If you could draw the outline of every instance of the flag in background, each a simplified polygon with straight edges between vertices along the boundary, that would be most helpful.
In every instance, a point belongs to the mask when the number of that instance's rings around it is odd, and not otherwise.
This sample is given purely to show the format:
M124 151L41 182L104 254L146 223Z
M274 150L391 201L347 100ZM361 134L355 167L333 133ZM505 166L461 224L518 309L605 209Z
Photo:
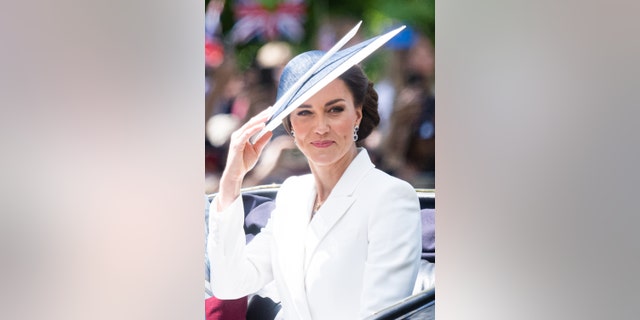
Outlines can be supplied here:
M233 9L236 21L231 32L231 41L235 44L243 44L255 39L265 42L275 40L286 40L295 42L299 42L304 36L304 30L303 25L306 15L306 6L304 0L236 0Z

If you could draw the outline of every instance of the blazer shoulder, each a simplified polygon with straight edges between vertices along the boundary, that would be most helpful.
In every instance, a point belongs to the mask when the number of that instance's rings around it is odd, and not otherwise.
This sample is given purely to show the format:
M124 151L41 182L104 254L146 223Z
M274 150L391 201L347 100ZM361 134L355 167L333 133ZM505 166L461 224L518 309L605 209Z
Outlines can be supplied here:
M389 174L378 169L374 168L367 174L362 185L374 187L377 189L387 191L392 191L396 190L400 192L409 193L415 194L415 190L413 186L406 181L390 175Z
M280 187L280 190L285 189L293 188L305 185L308 185L309 183L313 183L313 179L312 174L304 174L306 175L292 176L286 178Z
M307 174L305 175L295 176L291 176L286 179L285 180L280 187L278 191L278 195L299 194L300 192L308 190L313 187L314 180L313 179L312 174Z

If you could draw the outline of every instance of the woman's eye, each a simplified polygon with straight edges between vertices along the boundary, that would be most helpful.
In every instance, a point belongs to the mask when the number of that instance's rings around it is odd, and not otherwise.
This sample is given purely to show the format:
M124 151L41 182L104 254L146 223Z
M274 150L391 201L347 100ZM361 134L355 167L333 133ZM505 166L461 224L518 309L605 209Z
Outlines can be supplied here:
M338 113L344 111L344 108L341 106L337 106L330 108L329 112L336 113Z
M311 114L311 112L307 110L302 110L298 112L297 115L299 116L303 116Z

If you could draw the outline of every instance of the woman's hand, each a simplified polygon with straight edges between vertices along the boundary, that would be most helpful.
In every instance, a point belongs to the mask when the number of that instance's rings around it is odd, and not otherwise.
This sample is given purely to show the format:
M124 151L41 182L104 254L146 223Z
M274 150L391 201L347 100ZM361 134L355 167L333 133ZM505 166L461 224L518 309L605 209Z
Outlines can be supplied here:
M222 211L236 199L239 195L243 180L248 171L254 167L264 147L271 137L272 133L268 132L252 144L249 139L265 127L265 123L272 113L272 107L270 107L253 117L231 135L228 157L227 162L220 181L220 189L217 197L218 201L218 211Z

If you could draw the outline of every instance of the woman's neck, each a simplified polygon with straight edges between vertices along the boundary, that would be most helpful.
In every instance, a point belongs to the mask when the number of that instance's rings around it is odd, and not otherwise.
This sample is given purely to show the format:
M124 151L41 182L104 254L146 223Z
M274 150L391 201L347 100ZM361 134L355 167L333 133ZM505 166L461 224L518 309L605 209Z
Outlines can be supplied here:
M318 200L324 202L327 198L348 167L358 154L358 150L354 148L345 155L345 156L336 162L330 165L322 166L317 165L310 161L309 162L310 168L315 180L317 196Z

